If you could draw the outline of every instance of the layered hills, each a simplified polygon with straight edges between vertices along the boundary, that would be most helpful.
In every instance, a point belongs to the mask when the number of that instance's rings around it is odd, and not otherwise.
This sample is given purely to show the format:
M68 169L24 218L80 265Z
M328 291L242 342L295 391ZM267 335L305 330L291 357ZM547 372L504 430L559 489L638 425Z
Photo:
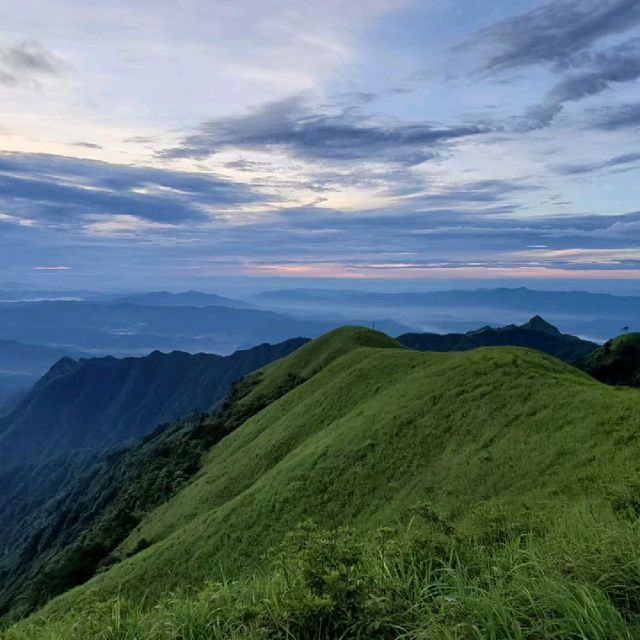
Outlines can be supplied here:
M635 508L629 488L640 483L637 460L640 449L640 398L635 390L609 387L551 356L525 348L495 347L448 353L410 351L384 334L358 328L342 328L311 342L247 378L218 413L193 424L176 424L154 433L144 444L162 447L176 437L201 440L193 470L159 501L148 501L121 540L112 542L109 563L84 585L52 600L41 615L65 615L62 630L87 613L84 607L116 597L131 603L155 602L170 592L201 589L207 581L250 576L296 525L310 517L329 530L348 525L360 532L412 521L417 508L427 514L442 514L449 524L438 527L446 549L470 527L469 514L482 507L483 525L474 525L474 532L495 531L489 539L499 545L517 539L522 531L535 538L536 525L522 526L513 514L552 513L553 518L529 518L558 525L575 504L584 504L607 531L618 531L610 521L612 508ZM583 588L584 606L608 616L598 632L554 637L622 638L633 626L627 582L632 585L630 564L616 579L617 596L582 573L584 549L579 549L564 577L550 560L538 581L522 583L524 591L553 575L553 603L535 613L542 625L519 633L510 621L508 634L473 635L471 622L466 635L441 626L471 615L486 631L491 610L518 617L501 599L489 606L487 593L500 593L496 583L502 566L514 562L505 576L521 571L520 556L494 556L487 550L487 574L472 563L456 565L446 552L436 551L431 538L419 548L425 563L442 562L458 577L474 565L483 586L487 612L472 609L465 596L438 595L466 606L443 617L448 600L429 601L433 637L539 637L539 628L573 628L573 618L560 618L561 593L572 594L572 579ZM326 583L303 572L300 578L316 599L305 603L319 616L306 637L336 637L317 627L326 607L337 606ZM149 494L148 478L128 476L125 489L131 497ZM637 563L638 536L625 529L628 563ZM360 637L399 637L391 622L376 619L388 632ZM483 547L476 542L466 550L478 565ZM261 585L253 611L270 601ZM540 537L535 554L556 547ZM300 623L281 611L288 629ZM293 589L279 572L278 589ZM46 633L38 621L27 633ZM85 529L84 544L99 530ZM441 516L427 515L432 525L442 522ZM355 624L356 609L343 614ZM109 506L92 521L108 517ZM243 634L202 637L259 637ZM318 553L336 549L327 542ZM621 548L621 539L614 539L611 548ZM496 529L499 513L507 519ZM126 451L119 463L136 454ZM264 617L255 624L271 627ZM21 638L20 626L10 638ZM433 585L445 579L434 576Z
M500 328L486 327L465 333L438 334L434 333L410 333L399 336L398 341L409 348L421 351L434 351L438 352L463 351L489 346L519 346L535 349L554 356L566 362L576 363L598 348L599 344L570 335L561 333L557 328L539 316L535 316L520 326L512 324Z

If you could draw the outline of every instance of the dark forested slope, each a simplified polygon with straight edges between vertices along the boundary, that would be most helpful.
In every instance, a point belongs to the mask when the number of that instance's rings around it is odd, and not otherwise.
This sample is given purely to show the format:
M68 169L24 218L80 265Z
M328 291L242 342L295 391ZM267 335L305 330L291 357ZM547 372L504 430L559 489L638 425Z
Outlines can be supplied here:
M195 411L208 411L224 398L231 383L245 374L289 353L304 343L305 339L299 338L275 345L266 344L226 356L177 352L167 353L155 352L146 357L118 359L111 357L74 360L66 357L57 362L10 414L0 418L0 468L12 465L41 463L62 452L84 450L99 450L115 446L142 436L159 423L171 421Z
M444 352L451 351L464 351L487 346L517 346L535 349L549 354L570 363L575 363L598 348L598 344L563 333L539 316L535 316L521 326L513 325L498 328L486 327L466 333L439 334L431 333L410 333L399 336L398 341L409 348L416 350Z

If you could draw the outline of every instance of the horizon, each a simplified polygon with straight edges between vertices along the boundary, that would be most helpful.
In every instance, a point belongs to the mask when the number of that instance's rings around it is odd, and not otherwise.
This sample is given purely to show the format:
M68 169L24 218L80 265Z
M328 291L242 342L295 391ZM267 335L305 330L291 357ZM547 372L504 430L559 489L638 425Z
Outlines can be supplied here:
M120 0L88 10L77 0L37 0L27 6L8 0L0 22L0 94L3 98L0 157L0 288L89 289L101 291L204 290L225 294L297 286L392 291L506 286L640 294L640 155L637 151L640 134L640 5L624 0L501 1L482 7L470 0L374 0L363 10L343 0L291 4L282 0L233 2L131 3Z

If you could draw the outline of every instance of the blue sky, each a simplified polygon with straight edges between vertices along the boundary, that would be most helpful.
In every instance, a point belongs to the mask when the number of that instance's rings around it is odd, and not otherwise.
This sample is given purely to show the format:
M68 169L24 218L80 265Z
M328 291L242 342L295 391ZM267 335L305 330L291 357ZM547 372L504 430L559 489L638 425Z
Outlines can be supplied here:
M459 280L488 281L508 278L540 283L555 280L635 280L640 273L640 4L637 0L474 1L430 0L308 0L304 3L279 0L115 0L100 4L69 0L6 1L0 7L0 282L55 286L214 286L217 277L247 277Z

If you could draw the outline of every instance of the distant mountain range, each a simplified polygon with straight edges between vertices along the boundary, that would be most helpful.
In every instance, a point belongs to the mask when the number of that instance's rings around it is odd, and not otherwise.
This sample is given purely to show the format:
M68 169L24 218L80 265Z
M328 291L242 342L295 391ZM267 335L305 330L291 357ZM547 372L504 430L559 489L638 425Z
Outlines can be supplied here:
M624 296L578 291L545 291L535 290L524 287L506 288L464 290L458 289L444 291L392 293L368 292L349 290L309 289L294 289L267 291L252 296L252 301L266 303L299 304L336 303L345 304L350 307L366 305L385 306L390 309L398 307L421 307L427 310L431 307L451 307L455 306L489 308L513 311L548 311L562 313L570 311L585 314L604 311L625 316L640 315L640 296Z
M513 325L498 328L486 327L466 333L439 334L427 333L416 334L412 333L399 336L398 341L407 347L415 350L443 352L456 351L466 351L480 347L499 346L517 346L535 349L549 354L570 363L575 363L591 353L598 348L599 344L565 334L539 316L535 316L521 326Z
M162 291L131 295L109 301L112 302L120 302L138 305L157 307L208 307L212 306L225 307L237 309L245 309L254 308L250 304L239 300L218 295L200 292L191 290L186 292L178 293L173 293Z
M416 326L425 331L440 332L464 332L483 325L497 325L517 321L521 322L535 314L541 315L568 332L600 342L619 334L624 326L630 326L632 330L640 328L640 296L623 296L577 291L542 291L520 287L506 288L420 292L388 293L322 289L297 289L268 291L252 296L250 301L259 307L300 314L334 313L362 317L386 317L390 315L399 322Z
M152 294L152 299L160 298L164 306L150 306L145 303L134 304L130 302L72 302L56 301L27 303L19 302L0 305L0 338L19 341L51 345L69 350L87 352L97 355L142 355L154 350L168 351L207 352L226 354L265 342L276 343L301 335L313 338L341 324L339 320L317 321L313 319L299 318L269 311L221 306L174 306L168 303L174 299L163 294ZM395 334L406 332L410 327L394 321L379 321L380 328Z

